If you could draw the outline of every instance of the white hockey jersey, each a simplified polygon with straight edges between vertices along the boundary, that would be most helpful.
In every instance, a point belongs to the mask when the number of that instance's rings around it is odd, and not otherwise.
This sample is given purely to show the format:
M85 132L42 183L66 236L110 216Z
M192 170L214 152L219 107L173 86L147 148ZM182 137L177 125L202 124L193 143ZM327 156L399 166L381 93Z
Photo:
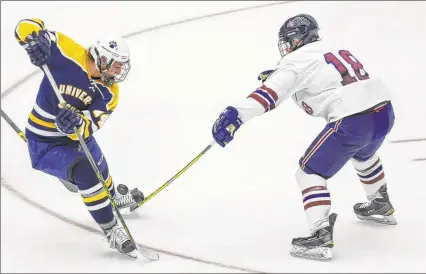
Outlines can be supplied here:
M328 122L333 122L350 115L364 111L384 101L390 101L390 91L382 82L380 78L368 74L368 68L364 69L362 64L351 52L344 48L326 48L321 41L316 41L288 54L280 61L276 69L261 86L252 93L245 100L233 105L239 112L239 117L244 123L254 117L262 114L273 109L286 99L292 97L295 103L309 114L315 117L322 117Z

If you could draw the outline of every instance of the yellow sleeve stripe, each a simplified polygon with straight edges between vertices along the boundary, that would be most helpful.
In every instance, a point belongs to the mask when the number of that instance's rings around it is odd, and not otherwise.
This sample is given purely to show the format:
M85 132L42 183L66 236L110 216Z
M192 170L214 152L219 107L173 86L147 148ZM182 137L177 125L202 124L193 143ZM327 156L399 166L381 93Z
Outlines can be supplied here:
M34 31L39 32L39 30L44 30L44 22L39 19L24 19L26 20L21 20L16 27L15 32L15 37L18 42L22 42L25 43L26 41L26 37Z
M86 203L93 202L101 200L107 196L107 194L105 190L103 190L103 191L96 195L91 197L83 197L83 201ZM112 178L110 175L106 183L106 187L109 188L111 186L112 182Z
M83 134L83 137L84 139L89 137L90 135L89 127L91 122L88 118L82 115L78 114L79 115L83 118L83 122L79 129L79 134ZM77 133L74 133L68 136L71 140L77 141L79 140L77 135L75 134Z
M30 112L30 116L29 117L31 121L39 125L49 128L56 128L55 124L53 123L44 121L38 118L31 113Z
M57 38L57 43L58 47L63 55L69 59L73 61L78 65L87 73L88 73L88 63L87 65L88 57L88 52L85 48L78 44L73 40L62 33L58 32L56 32Z
M84 138L88 138L90 135L89 127L91 123L91 122L88 118L83 116L84 121L85 119L84 135L83 134Z
M111 88L108 89L112 95L112 97L108 104L107 105L107 111L114 110L118 104L119 94L119 87L116 83L112 85Z

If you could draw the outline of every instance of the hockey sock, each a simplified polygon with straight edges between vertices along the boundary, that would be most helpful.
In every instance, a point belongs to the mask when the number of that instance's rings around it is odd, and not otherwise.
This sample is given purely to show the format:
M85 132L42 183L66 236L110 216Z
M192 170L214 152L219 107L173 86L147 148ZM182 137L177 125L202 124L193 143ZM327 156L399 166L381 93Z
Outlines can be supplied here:
M362 184L366 193L368 199L371 200L375 198L381 186L385 185L386 183L384 171L379 157L376 154L372 157L364 161L361 161L353 159L352 160L353 165L356 170Z
M79 188L80 193L87 208L95 221L104 229L108 229L115 225L116 221L113 212L111 204L106 192L103 188L102 183L97 178L90 164L87 160L82 160L74 167L73 174L74 181ZM115 196L115 190L113 182L107 167L102 173L103 178L106 179L106 184L112 196Z
M303 170L299 168L296 174L296 178L302 192L302 196L303 200L304 208L308 223L311 233L315 232L315 231L324 227L329 226L329 214L331 207L331 202L330 193L327 188L326 181L325 179L315 174L306 174Z

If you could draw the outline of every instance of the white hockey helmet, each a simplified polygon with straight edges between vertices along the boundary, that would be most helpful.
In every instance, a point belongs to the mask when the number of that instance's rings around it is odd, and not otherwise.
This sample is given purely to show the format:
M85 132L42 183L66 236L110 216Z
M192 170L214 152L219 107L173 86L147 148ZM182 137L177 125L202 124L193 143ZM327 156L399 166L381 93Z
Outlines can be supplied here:
M90 56L95 62L97 68L101 74L101 78L106 84L111 85L115 83L122 82L126 77L129 72L131 67L130 62L130 52L127 43L121 36L107 38L100 39L90 46L89 51Z

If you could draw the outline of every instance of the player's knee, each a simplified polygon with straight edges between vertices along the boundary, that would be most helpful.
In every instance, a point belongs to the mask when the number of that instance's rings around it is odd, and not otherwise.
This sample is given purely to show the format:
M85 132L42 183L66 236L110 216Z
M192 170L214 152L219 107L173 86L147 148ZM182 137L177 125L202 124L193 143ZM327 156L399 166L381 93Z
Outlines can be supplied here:
M299 168L296 173L295 176L297 181L299 185L302 190L312 187L317 186L326 186L327 180L323 178L317 174L312 173L308 173L303 170Z
M374 156L365 157L361 158L362 157L353 157L352 160L351 160L354 166L357 170L363 170L367 169L379 161L379 158L377 154L372 155Z
M96 183L97 179L96 180L96 175L87 158L80 158L75 164L70 167L69 176L72 181L80 188L84 187L89 184L92 185Z
M85 157L78 160L74 165L70 166L68 172L68 176L71 182L77 185L80 191L90 189L99 184L99 179L92 167L88 159ZM105 181L106 185L111 193L113 195L113 185L111 175L110 177L108 166L105 166L101 173L102 176Z
M71 166L68 173L70 180L74 183L81 189L87 189L94 186L99 183L99 180L89 161L86 157L82 157L84 158L79 159L75 164ZM103 179L108 180L109 171L107 165L102 171L102 175Z
M302 165L299 165L299 170L300 170L307 174L313 174L323 178L323 179L328 180L331 176L326 173L328 172L318 172L312 168L310 166L306 165L302 168Z

